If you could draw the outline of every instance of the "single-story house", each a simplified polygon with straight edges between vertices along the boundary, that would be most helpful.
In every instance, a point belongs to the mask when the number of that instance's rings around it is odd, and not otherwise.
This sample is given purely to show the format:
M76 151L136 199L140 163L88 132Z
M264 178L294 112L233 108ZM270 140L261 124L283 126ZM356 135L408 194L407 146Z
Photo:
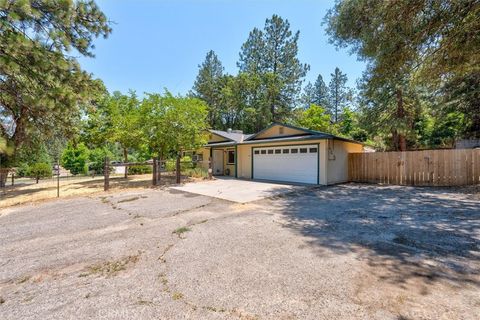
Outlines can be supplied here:
M209 169L209 159L211 159L213 175L226 175L244 179L250 179L325 185L344 182L348 181L348 153L357 152L363 152L363 145L358 142L340 137L334 135L280 123L274 123L256 134L245 134L241 131L235 130L222 131L216 130L209 130L209 141L202 149L197 151L197 159L205 169Z

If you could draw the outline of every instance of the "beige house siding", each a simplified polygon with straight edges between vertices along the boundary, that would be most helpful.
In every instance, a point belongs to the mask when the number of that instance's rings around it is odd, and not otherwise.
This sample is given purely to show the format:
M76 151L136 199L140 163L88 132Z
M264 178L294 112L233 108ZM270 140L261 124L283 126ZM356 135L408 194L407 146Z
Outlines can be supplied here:
M327 159L326 164L327 164L325 172L327 173L326 180L327 184L332 184L346 182L348 181L348 153L357 152L363 152L363 146L359 144L337 140L329 140L328 144L326 144L326 151Z
M318 162L319 166L318 170L319 174L318 180L320 185L325 185L346 182L348 181L348 153L357 152L363 152L363 147L361 144L333 139L311 139L313 140L293 141L272 141L261 143L255 143L237 144L236 164L227 164L228 159L227 150L235 150L235 147L230 146L226 147L211 147L216 150L221 149L224 153L224 170L229 168L230 176L235 176L235 170L237 170L237 177L244 179L252 179L252 148L260 147L315 144L319 144ZM275 125L259 134L255 139L265 139L274 137L289 136L302 134L306 131L279 125ZM210 156L210 148L203 148L197 152L203 153L203 160L200 166L206 169L209 167L208 161ZM219 142L226 141L226 139L211 132L209 142ZM282 127L282 133L279 132Z
M266 130L255 137L255 141L257 139L262 139L276 137L290 136L293 135L305 134L305 131L300 130L288 127L277 125ZM280 128L283 128L283 133L280 133Z
M251 160L252 162L251 153L251 145L238 145L237 148L237 159L238 163L237 167L238 173L237 177L240 178L247 179L251 179Z
M208 170L209 166L209 163L208 163L210 155L210 148L202 148L196 151L197 154L202 154L203 156L203 161L199 162L198 161L198 166L207 170Z
M224 158L223 156L224 161L223 166L224 164L224 170L228 168L230 172L229 176L235 176L235 164L229 164L227 163L228 159L227 152L229 150L235 150L235 147L225 147L223 148L217 147L212 148L216 150L220 150L224 151ZM205 169L209 169L209 163L208 163L210 155L210 148L204 148L197 150L198 155L199 153L203 154L203 161L198 163L199 166Z

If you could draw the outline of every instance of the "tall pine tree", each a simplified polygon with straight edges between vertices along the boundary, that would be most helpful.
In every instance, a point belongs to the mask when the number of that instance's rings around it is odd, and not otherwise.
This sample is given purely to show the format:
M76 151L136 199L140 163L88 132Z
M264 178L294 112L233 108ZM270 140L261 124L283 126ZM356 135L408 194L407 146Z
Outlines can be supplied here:
M333 118L333 122L336 123L338 122L341 111L347 101L348 91L346 87L347 77L338 67L336 67L334 73L331 74L331 79L329 84L330 98L330 103L329 108Z
M210 127L215 128L220 127L222 123L221 116L221 97L223 73L224 69L220 60L213 50L210 50L207 54L204 62L199 67L199 71L193 87L193 95L198 98L206 102L209 107L208 119Z
M328 110L330 109L329 94L329 90L324 81L322 76L319 74L314 84L309 83L305 86L304 91L302 102L306 104L306 108L307 107L312 104L324 107Z
M300 62L297 56L298 52L298 48L297 44L299 37L299 31L292 33L288 20L283 19L277 15L273 15L271 19L267 19L263 31L256 28L250 32L249 37L242 47L238 64L241 72L253 73L261 77L262 82L261 93L256 95L258 100L256 104L266 116L266 121L283 121L290 115L299 95L303 78L308 70L309 66Z

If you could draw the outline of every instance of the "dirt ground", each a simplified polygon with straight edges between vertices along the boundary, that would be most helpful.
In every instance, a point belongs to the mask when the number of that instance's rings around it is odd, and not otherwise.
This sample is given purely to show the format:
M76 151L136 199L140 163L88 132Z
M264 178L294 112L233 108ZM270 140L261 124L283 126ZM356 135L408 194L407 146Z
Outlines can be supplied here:
M10 186L10 178L7 182L7 187L4 189L0 189L0 208L22 204L57 198L57 180L53 178L42 180L41 179L37 185L33 179L22 178L16 180L14 186ZM82 176L71 176L69 177L62 177L59 182L60 198L63 198L82 195L86 195L103 192L104 188L104 180L103 176L88 177ZM152 174L146 174L142 175L130 175L128 179L124 179L122 174L110 177L110 186L111 190L116 191L124 189L139 188L150 188L152 185ZM175 183L175 176L171 173L164 173L162 176L161 185L169 185ZM182 182L186 179L191 180L191 178L182 177Z
M469 190L393 187L353 184L339 186L306 188L285 195L246 204L236 204L222 200L171 190L150 189L128 190L113 194L100 194L0 209L0 319L337 319L477 319L480 312L480 205L478 195Z

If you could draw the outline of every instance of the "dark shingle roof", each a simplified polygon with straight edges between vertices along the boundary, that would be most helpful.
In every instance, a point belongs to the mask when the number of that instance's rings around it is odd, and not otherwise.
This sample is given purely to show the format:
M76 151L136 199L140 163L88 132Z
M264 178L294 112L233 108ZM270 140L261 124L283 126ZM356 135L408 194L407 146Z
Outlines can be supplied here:
M246 139L252 135L250 134L246 134L235 132L230 132L218 130L208 130L211 132L215 134L223 137L232 141L238 142L242 142Z

